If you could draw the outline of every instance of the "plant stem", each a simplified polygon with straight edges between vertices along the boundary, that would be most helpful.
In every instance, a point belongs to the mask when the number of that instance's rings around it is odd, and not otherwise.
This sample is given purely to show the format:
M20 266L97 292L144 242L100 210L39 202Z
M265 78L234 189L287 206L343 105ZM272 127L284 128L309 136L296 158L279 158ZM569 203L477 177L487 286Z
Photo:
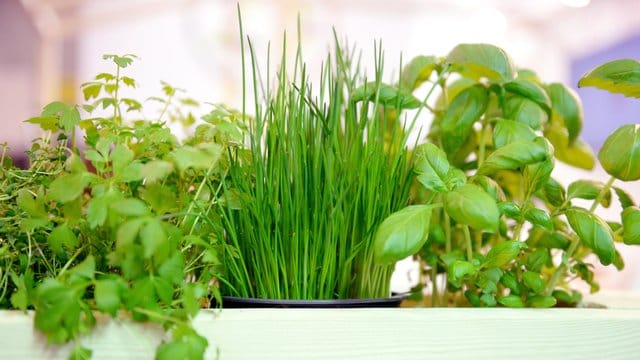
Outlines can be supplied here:
M119 107L118 93L119 89L120 77L120 67L121 66L117 65L116 74L116 83L114 95L114 122L119 125L121 124L121 113Z
M484 162L485 158L486 148L486 144L488 139L491 134L492 129L491 125L483 122L483 128L480 140L479 148L478 153L478 168Z
M611 176L605 185L598 194L592 205L589 210L589 212L593 213L596 209L600 203L605 194L609 192L612 186L616 179L615 177Z
M466 252L467 260L470 261L473 259L472 244L472 240L470 234L469 226L468 225L464 225L463 227L463 231L466 245Z
M436 266L432 266L431 270L431 274L432 292L431 306L434 307L438 306L438 300L437 279L437 264Z

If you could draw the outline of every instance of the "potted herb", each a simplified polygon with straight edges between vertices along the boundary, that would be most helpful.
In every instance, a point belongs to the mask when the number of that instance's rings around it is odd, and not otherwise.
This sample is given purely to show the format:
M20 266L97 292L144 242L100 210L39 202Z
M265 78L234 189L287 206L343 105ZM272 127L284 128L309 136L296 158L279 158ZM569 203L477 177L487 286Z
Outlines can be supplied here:
M559 304L575 305L582 296L569 285L576 277L587 282L593 292L598 289L587 256L594 253L601 264L622 268L623 262L613 242L637 243L637 209L629 194L614 185L616 180L638 180L640 168L634 158L637 145L637 125L625 125L611 135L597 156L611 177L606 183L589 179L563 184L552 176L555 161L560 160L581 168L591 169L596 161L593 153L579 137L582 126L582 112L579 98L564 85L543 83L531 70L517 70L509 57L502 49L487 44L460 44L444 58L418 56L405 68L401 86L413 90L425 81L440 89L439 99L424 99L425 106L434 116L425 144L416 147L414 170L417 176L414 204L393 214L382 223L376 234L376 257L389 264L415 253L424 274L413 295L420 300L425 286L429 284L432 306L461 305L523 307L550 307ZM630 76L614 64L614 71L596 69L581 80L581 85L593 85L633 95L638 86L629 84ZM618 201L623 209L621 222L606 222L594 212L600 206L608 207L614 201ZM592 201L591 206L584 208L574 203L575 198Z
M221 293L227 297L224 306L231 306L240 298L261 299L252 306L270 305L272 300L317 300L309 306L335 305L331 300L386 298L390 296L389 283L394 264L381 264L374 256L374 230L390 213L406 206L412 181L407 148L407 132L386 129L389 111L394 109L394 121L404 109L419 107L419 101L409 93L383 83L383 60L381 50L377 49L373 80L367 81L352 52L344 50L337 41L320 74L319 85L311 83L299 46L293 65L288 65L285 46L274 89L259 85L273 83L269 77L264 81L258 77L257 61L252 48L249 66L252 82L255 119L249 124L247 149L235 148L231 156L227 181L223 182L223 193L219 208L223 226L219 235L228 244L223 260L225 269L219 280ZM284 301L279 306L290 306L298 303ZM346 301L337 306L353 306L353 302ZM378 306L390 304L383 300Z
M158 347L157 358L202 358L208 341L191 328L191 319L218 291L210 285L219 271L221 247L210 235L218 224L215 219L196 214L211 206L225 169L220 156L238 143L239 129L233 112L220 105L204 117L204 122L196 126L193 113L198 107L197 102L185 97L181 90L163 83L164 96L150 99L160 104L159 115L147 120L142 117L142 103L124 94L136 87L136 80L123 74L136 57L105 55L114 67L114 73L101 73L91 82L81 85L87 105L76 106L55 102L46 106L39 116L26 121L41 126L43 133L28 152L30 163L27 169L16 168L2 150L0 187L0 308L35 309L35 327L53 343L75 341L94 326L99 313L142 321L154 321L163 325L172 336ZM194 135L180 141L171 133L169 125L177 121L190 128ZM92 352L77 342L71 358L87 358ZM76 146L81 136L83 146Z

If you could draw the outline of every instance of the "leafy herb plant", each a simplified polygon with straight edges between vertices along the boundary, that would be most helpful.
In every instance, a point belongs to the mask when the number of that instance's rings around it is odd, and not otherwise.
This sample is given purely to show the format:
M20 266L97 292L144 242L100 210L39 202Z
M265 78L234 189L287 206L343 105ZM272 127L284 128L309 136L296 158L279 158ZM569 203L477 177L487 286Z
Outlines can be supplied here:
M287 63L285 46L274 89L261 89L256 57L250 44L250 71L253 76L249 88L255 89L253 96L256 117L249 130L248 149L235 148L229 167L229 181L223 184L225 203L219 203L225 231L222 235L232 251L224 256L225 271L220 279L221 291L224 295L277 299L333 299L386 297L390 295L389 284L394 265L382 264L374 258L373 247L375 229L390 213L406 206L412 179L406 147L407 135L396 131L385 143L387 110L393 109L397 115L404 109L417 107L421 104L415 97L383 83L383 58L381 50L377 49L373 80L368 82L353 55L353 50L344 50L336 39L334 52L325 63L319 78L319 86L314 87L303 61L300 46L292 67ZM268 76L264 83L272 84Z
M160 322L172 336L158 347L157 357L165 359L202 359L208 341L196 333L190 324L191 318L218 293L212 283L220 267L219 256L220 246L211 235L219 224L215 218L206 216L207 209L212 207L220 189L220 179L226 170L220 155L237 144L241 138L238 118L234 112L218 105L196 127L193 112L199 107L198 103L184 96L180 90L163 83L163 97L150 99L161 104L159 116L144 120L142 103L124 95L137 86L134 79L123 74L136 57L130 55L105 55L115 66L115 73L103 73L81 87L88 105L76 106L55 102L46 106L39 116L26 121L41 126L44 136L35 140L29 153L30 165L28 169L15 168L3 150L0 183L0 302L1 308L35 309L35 328L43 332L52 343L76 342L71 358L87 358L92 353L77 341L94 326L96 312L116 316L131 316L134 320ZM191 127L192 136L180 142L171 132L169 126L173 121ZM84 145L76 146L81 135Z
M624 264L613 242L638 243L637 225L638 213L634 202L626 192L614 185L616 180L628 181L640 179L640 164L635 158L638 145L637 125L625 125L611 135L597 156L611 177L606 183L593 180L578 180L564 186L552 176L555 160L590 170L596 162L593 153L579 137L582 127L582 109L578 96L563 84L543 83L533 71L515 68L510 58L502 49L487 44L460 44L444 58L419 56L405 67L399 87L411 91L427 83L441 91L437 99L426 98L422 104L434 116L426 141L414 150L416 181L414 189L414 205L394 213L382 223L376 234L376 257L388 264L417 253L422 273L420 284L415 288L414 298L421 298L425 285L430 289L431 304L437 306L458 305L524 307L549 307L559 304L576 304L582 296L569 285L577 278L586 281L594 292L598 289L587 255L594 254L603 265L614 265L620 270ZM594 70L581 81L581 85L595 85L637 96L637 79L620 69L618 63ZM606 222L594 212L599 206L610 207L614 193L623 210L621 222ZM592 201L591 206L584 208L578 205L577 199Z

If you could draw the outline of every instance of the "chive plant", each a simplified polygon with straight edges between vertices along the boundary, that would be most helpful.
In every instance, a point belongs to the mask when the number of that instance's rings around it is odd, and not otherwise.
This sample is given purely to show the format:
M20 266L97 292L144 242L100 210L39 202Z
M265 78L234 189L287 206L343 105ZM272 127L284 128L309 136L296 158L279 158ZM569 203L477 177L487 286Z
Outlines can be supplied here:
M224 226L222 236L230 246L224 255L225 273L220 279L222 294L235 296L277 299L331 299L385 297L390 295L389 284L394 265L381 265L373 257L373 238L378 225L393 212L407 205L412 179L406 133L386 126L388 114L393 113L394 124L401 109L418 107L420 103L410 93L382 84L383 56L379 44L375 48L375 80L367 83L353 49L345 50L336 38L333 55L329 54L320 74L318 87L314 88L304 62L299 43L292 68L288 70L285 40L275 86L260 93L261 83L255 54L249 41L251 81L243 86L245 95L252 88L255 105L255 119L250 125L247 148L232 152L224 195L219 207ZM243 58L243 80L245 75Z

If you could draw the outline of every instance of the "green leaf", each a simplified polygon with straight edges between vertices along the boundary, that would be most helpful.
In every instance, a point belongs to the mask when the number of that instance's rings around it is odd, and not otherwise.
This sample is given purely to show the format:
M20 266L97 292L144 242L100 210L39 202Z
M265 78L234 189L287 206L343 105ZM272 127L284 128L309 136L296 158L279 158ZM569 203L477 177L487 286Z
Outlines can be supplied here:
M115 212L122 215L129 216L141 216L148 215L149 211L146 205L142 200L135 198L128 198L115 201L110 204L110 208Z
M555 306L557 302L555 298L552 296L547 296L537 295L530 298L527 303L530 306L536 308L549 308Z
M169 187L160 185L159 183L151 183L140 189L140 197L149 204L156 214L161 215L170 212L176 208L178 204L175 192L170 189Z
M520 290L520 285L518 282L517 276L512 272L505 272L502 276L500 280L500 283L510 290L511 294L518 295L520 295L521 291Z
M153 160L146 163L141 169L141 174L145 179L146 183L152 183L163 179L167 176L172 173L174 168L172 163L167 161L159 160Z
M503 116L508 119L524 124L535 130L540 130L543 124L547 122L548 116L540 106L534 102L526 98L519 96L512 96L507 99L505 103Z
M94 296L96 303L97 309L101 311L109 314L114 317L116 316L118 311L121 307L123 294L127 286L121 278L114 277L112 278L108 278L96 281L95 285Z
M42 130L44 131L48 131L57 132L59 129L58 123L58 119L54 117L35 117L25 120L25 122L39 125Z
M617 129L607 138L599 152L598 157L602 166L607 173L623 181L631 181L640 179L640 125L634 124L629 124L621 126Z
M516 259L522 249L526 248L526 244L519 241L514 241L508 240L499 243L492 247L489 252L488 252L484 262L482 264L483 267L503 267L515 259Z
M624 243L630 245L635 245L640 244L640 209L635 206L630 206L625 208L621 215L622 219L623 229L623 235Z
M160 221L156 219L148 220L140 232L140 236L144 251L144 257L149 258L154 255L158 255L162 258L166 257L169 251L169 245L166 234Z
M621 207L624 209L630 206L634 206L635 202L630 194L623 189L613 186L613 188L619 200Z
M116 233L116 250L120 253L126 253L131 250L131 246L134 242L138 234L140 229L144 223L144 219L134 219L126 222L119 226Z
M504 306L511 308L522 308L526 305L525 304L521 297L516 295L509 295L505 296L501 296L497 298L498 303L499 303Z
M85 189L91 181L91 176L87 173L74 173L63 175L55 179L50 185L48 196L49 199L62 203L70 202L82 195Z
M565 163L582 169L591 170L595 167L595 157L593 152L589 145L583 142L581 139L577 138L570 144L567 130L562 127L557 125L553 125L546 130L545 136L551 143L554 147L554 153L556 158Z
M552 103L552 114L551 121L555 123L561 122L568 131L568 143L571 144L576 140L582 130L583 122L583 113L581 101L578 96L574 91L563 84L559 83L553 83L547 86L547 91Z
M186 145L176 149L169 154L169 157L173 160L180 171L183 171L190 168L199 169L208 169L217 163L222 153L222 146L215 143L207 143L205 144L201 144L196 147Z
M79 124L81 120L80 115L76 107L69 106L64 110L60 116L59 123L60 127L67 133L71 133L75 126Z
M433 207L429 205L413 205L407 207L392 214L384 220L377 230L374 242L374 254L376 261L382 264L392 264L398 261L416 253L423 245L427 239L431 214Z
M516 74L515 67L510 58L505 51L493 45L485 44L459 44L447 56L446 61L452 64L454 70L461 73L465 76L478 80L484 77L494 81L508 81L513 80Z
M27 270L24 274L16 275L11 269L8 272L15 287L15 292L11 295L10 299L11 305L15 308L25 311L30 303L29 298L29 292L33 285L33 279L32 274L30 270Z
M545 283L539 273L530 271L525 271L522 275L523 282L525 286L531 290L535 294L539 294L543 291L545 287Z
M517 79L506 83L503 86L506 91L523 97L532 101L542 108L545 112L549 113L551 110L551 101L544 89L533 81L520 79Z
M457 223L468 225L475 229L493 232L497 231L500 217L500 213L495 200L477 185L469 184L464 184L445 194L445 210Z
M526 267L531 271L540 272L544 266L548 264L551 265L550 260L551 262L551 257L549 251L549 249L545 248L539 248L529 254L526 261Z
M69 108L69 105L59 101L55 101L48 104L44 107L41 113L41 117L50 117L59 115L64 111Z
M491 294L485 293L480 296L480 300L488 307L493 307L497 305L495 294Z
M133 161L134 155L133 151L129 149L126 145L122 144L116 144L110 155L110 158L112 162L112 166L115 173L118 174L128 165Z
M568 199L572 199L577 198L591 200L596 199L599 194L605 186L603 182L592 180L577 180L572 183L568 186L568 190L567 195ZM611 197L611 192L610 190L603 196L603 202L607 202L610 203Z
M548 181L555 166L555 161L553 157L549 156L547 160L540 162L526 165L524 168L523 175L525 180L524 184L526 193L532 194L536 192L542 188ZM551 150L550 153L554 153Z
M379 103L386 107L390 107L394 108L398 105L398 109L414 109L421 106L421 102L406 89L397 89L397 88L383 83L369 82L355 89L351 95L351 102L357 102L365 100L373 102L376 101L376 95Z
M75 249L78 245L78 239L74 232L70 229L67 223L63 223L52 230L47 239L47 242L51 248L53 252L58 253L62 252L63 248L64 247L71 250Z
M177 251L159 266L158 270L158 274L168 282L172 284L179 285L184 283L185 274L184 271L184 258L181 251Z
M69 356L69 360L90 360L92 356L92 350L85 347L80 343L79 342L74 345L74 346L72 351Z
M459 150L467 140L472 131L474 123L483 115L488 105L489 98L487 90L481 85L475 85L462 90L451 102L444 115L441 125L443 146L446 153L452 154Z
M498 149L489 155L478 169L477 175L486 175L494 173L499 170L510 170L519 168L525 165L541 162L552 156L553 151L547 141L544 138L540 137L532 141L519 141L508 144Z
M111 59L117 66L121 68L125 68L131 64L136 56L128 54L122 56L108 54L104 55L103 54L103 59L108 60L106 59Z
M640 62L633 59L617 59L603 64L593 69L584 75L578 83L578 87L591 86L608 91L612 93L618 93L630 97L640 98Z
M558 183L554 178L549 178L542 188L543 193L547 201L552 205L557 207L562 205L566 199L566 194L565 190L560 183Z
M122 82L126 85L130 87L136 87L136 83L134 79L126 76L122 76L121 79Z
M439 66L437 58L434 56L417 56L408 64L403 68L401 81L400 82L402 89L406 89L412 91L419 87L421 84L429 79L433 71Z
M167 305L171 305L172 304L174 289L172 285L168 281L163 278L159 277L153 277L152 282L154 289L160 300Z
M526 220L532 224L543 228L549 231L553 231L554 227L553 222L551 218L544 210L536 208L529 208L524 215Z
M87 101L94 98L97 98L102 90L103 84L99 82L92 82L88 83L82 84L82 90L84 97L85 100Z
M513 142L524 141L533 141L537 136L536 134L529 126L517 121L502 119L498 119L494 128L493 139L495 148L498 149Z
M519 219L521 215L520 207L516 204L513 202L510 201L506 202L502 202L498 204L498 208L499 208L501 214L505 215L510 218L515 219Z
M449 282L458 287L462 285L462 281L466 278L473 276L477 273L477 269L472 263L465 261L460 260L456 260L449 266L448 273L449 277L448 278Z
M569 305L577 304L581 301L582 297L580 293L576 291L573 291L571 295L564 291L560 290L554 290L552 294L553 297L557 299L558 302L563 303Z
M582 243L594 251L603 265L608 265L613 262L615 255L615 250L612 233L607 223L597 216L581 208L569 208L565 214L571 227L579 237Z
M418 180L426 189L437 192L444 192L448 190L447 181L447 175L450 169L450 166L445 154L440 148L433 144L429 143L425 143L416 148L417 158L415 169Z
M80 282L85 282L94 278L96 266L95 259L93 255L88 255L83 261L68 271L68 273L71 277L70 283L73 284Z
M17 193L17 197L16 201L19 208L27 213L30 217L37 218L47 218L48 214L45 209L43 200L37 197L28 190L26 189L20 189Z

